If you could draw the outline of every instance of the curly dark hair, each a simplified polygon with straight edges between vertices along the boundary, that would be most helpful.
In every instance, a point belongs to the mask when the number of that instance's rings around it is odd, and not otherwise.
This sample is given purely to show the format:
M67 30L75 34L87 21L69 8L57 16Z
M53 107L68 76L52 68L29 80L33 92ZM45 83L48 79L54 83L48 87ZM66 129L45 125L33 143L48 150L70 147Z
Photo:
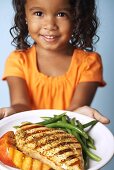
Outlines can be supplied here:
M93 51L94 47L93 45L99 40L99 36L96 35L97 28L99 24L99 21L96 15L96 7L95 0L69 0L72 10L74 15L73 16L74 25L73 34L70 41L74 47L92 51ZM13 7L15 11L14 24L14 25L10 30L10 34L12 35L13 39L12 44L15 44L16 48L19 49L26 49L31 46L28 39L28 29L25 18L26 18L25 13L25 6L26 0L12 0Z

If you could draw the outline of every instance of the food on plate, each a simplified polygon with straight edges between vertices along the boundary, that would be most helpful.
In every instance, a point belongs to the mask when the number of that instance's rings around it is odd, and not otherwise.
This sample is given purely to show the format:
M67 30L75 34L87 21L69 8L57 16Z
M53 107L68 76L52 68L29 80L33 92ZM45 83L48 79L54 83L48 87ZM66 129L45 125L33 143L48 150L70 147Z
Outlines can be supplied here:
M11 166L12 167L16 167L12 159L12 154L11 156L10 148L15 148L14 133L13 131L9 131L3 135L0 139L0 161L7 165Z
M9 131L3 135L0 139L0 161L9 166L21 169L22 170L51 170L51 167L45 164L44 164L40 161L32 158L26 155L20 151L16 148L15 137L15 135L13 131Z
M84 170L88 164L88 158L92 159L96 161L100 161L101 159L100 157L91 152L90 148L92 149L96 149L93 138L89 135L88 130L90 130L97 122L95 119L85 124L83 124L75 118L71 118L66 115L66 113L63 113L59 115L55 115L52 117L42 117L43 121L37 123L27 122L22 122L20 126L15 126L16 132L10 131L3 135L4 136L0 139L0 145L4 139L5 143L3 149L1 144L0 151L0 160L7 165L18 168L24 170L80 170ZM6 156L2 156L4 151Z
M75 117L73 118L67 117L69 116L65 114L67 113L63 113L59 115L55 115L52 117L41 117L45 120L41 122L38 122L38 124L45 125L46 127L53 128L58 128L63 130L70 134L72 134L80 143L82 147L82 149L83 153L85 168L88 163L88 157L93 160L98 162L102 159L100 157L95 154L91 152L90 148L96 150L95 143L94 139L89 135L88 130L89 132L98 121L97 120L93 120L87 123L83 124L78 120L77 121Z
M26 125L21 126L23 127L18 128L15 134L16 144L17 148L21 151L27 155L28 155L33 158L37 159L46 164L50 165L53 169L60 170L66 169L67 170L83 170L84 168L84 163L82 153L82 149L81 145L76 138L72 135L64 131L59 129L49 128L41 125L35 124L28 124Z

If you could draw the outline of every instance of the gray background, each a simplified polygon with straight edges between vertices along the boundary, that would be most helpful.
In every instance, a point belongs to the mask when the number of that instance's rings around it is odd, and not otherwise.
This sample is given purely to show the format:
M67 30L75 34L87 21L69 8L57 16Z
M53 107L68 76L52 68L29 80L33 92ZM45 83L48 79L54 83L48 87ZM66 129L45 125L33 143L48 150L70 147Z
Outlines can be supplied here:
M114 70L114 41L114 0L96 0L98 8L98 15L100 19L100 26L98 32L99 37L100 35L100 41L97 43L96 50L101 54L103 62L104 70L104 78L108 85L103 88L99 88L92 104L92 108L93 107L97 109L103 114L107 116L111 121L110 125L107 126L112 132L114 134L114 86L114 78L113 74ZM9 54L14 48L11 44L12 39L9 33L9 29L11 25L13 22L13 10L11 4L11 0L3 0L5 1L0 1L0 30L0 80L0 107L9 106L9 94L6 82L3 82L1 79L3 73L4 67L4 65L6 58ZM114 157L106 166L101 169L105 170L113 170L114 168ZM108 138L107 141L108 143Z

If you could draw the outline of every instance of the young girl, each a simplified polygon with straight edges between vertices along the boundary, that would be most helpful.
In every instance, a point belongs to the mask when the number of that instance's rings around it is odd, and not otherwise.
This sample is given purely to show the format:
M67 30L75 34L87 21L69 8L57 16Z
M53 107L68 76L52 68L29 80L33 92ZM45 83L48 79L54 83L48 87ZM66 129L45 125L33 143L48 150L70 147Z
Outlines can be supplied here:
M98 53L93 52L93 40L96 35L96 30L98 25L97 20L94 0L48 0L12 0L15 12L15 24L10 30L10 32L13 37L13 42L16 46L16 50L11 53L6 62L4 75L3 76L3 80L7 80L9 87L11 102L11 106L8 108L0 108L0 114L1 118L19 112L34 109L59 109L75 111L86 114L99 120L104 123L108 123L110 121L95 110L91 108L82 106L91 104L98 86L104 86L105 84L103 80L101 59ZM31 40L32 37L33 44L30 44Z

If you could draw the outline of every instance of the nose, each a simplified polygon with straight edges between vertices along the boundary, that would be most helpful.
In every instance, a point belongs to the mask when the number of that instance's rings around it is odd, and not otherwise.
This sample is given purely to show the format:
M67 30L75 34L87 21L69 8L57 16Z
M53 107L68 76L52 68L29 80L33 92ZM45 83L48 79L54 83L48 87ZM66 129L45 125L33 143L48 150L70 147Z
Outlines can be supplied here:
M58 27L56 21L55 17L49 16L45 18L44 25L44 29L50 31L57 30Z

